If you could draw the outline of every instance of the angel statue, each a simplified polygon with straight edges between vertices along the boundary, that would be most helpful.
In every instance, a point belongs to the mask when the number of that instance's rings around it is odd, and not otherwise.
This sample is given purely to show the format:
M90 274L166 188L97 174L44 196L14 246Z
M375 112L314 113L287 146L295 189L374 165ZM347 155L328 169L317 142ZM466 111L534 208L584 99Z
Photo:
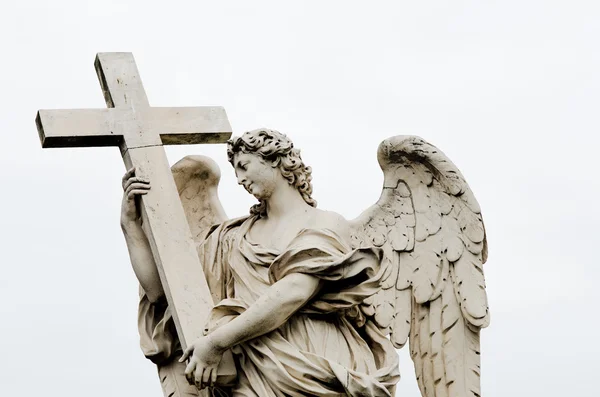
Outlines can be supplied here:
M480 329L489 325L489 316L482 265L487 259L486 236L479 206L461 173L440 150L416 136L397 136L383 141L378 150L378 160L385 177L380 199L352 222L333 212L318 209L312 196L311 169L303 163L300 152L286 135L273 130L259 128L227 141L227 155L241 186L258 200L246 217L228 220L216 194L220 173L214 161L202 156L188 156L173 166L173 173L198 251L215 304L202 337L182 351L136 207L136 198L152 187L131 170L123 177L122 225L135 272L140 282L139 328L144 354L158 365L165 396L393 396L400 377L397 350L410 341L410 351L422 396L429 397L455 397L480 396ZM226 351L232 353L238 377L233 385L218 385L217 367Z

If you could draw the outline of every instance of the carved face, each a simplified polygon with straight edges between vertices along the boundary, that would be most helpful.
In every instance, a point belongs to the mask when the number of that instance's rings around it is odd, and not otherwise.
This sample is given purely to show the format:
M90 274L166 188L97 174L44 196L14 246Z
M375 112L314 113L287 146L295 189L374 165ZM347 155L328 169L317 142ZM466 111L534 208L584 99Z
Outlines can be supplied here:
M278 168L274 167L268 162L258 155L240 152L235 154L233 162L238 184L243 185L248 192L260 200L268 199L273 193L278 183L283 182L283 178Z

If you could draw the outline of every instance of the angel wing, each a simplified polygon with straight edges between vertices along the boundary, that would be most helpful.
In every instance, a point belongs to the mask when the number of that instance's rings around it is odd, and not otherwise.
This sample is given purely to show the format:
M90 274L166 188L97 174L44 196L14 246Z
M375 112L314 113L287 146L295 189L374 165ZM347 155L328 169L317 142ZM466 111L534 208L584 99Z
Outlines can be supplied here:
M197 244L203 242L213 227L228 219L218 197L218 186L221 176L220 169L214 160L208 157L199 155L193 155L185 157L172 166L172 171L185 214L193 237ZM203 263L205 276L215 304L224 298L222 285L224 278L223 270L211 263Z
M487 259L487 242L479 205L461 173L449 159L434 146L416 136L397 136L381 142L378 151L378 159L384 174L384 186L380 199L352 222L353 245L357 248L375 245L383 248L384 255L382 261L386 274L381 290L363 303L362 310L384 333L389 334L394 347L401 348L410 338L410 351L421 392L424 397L480 397L480 355L479 330L489 325L489 314L482 266Z
M172 166L172 172L185 213L193 236L196 241L202 241L210 230L212 226L228 219L218 197L218 185L221 175L218 165L209 157L198 155L193 155L185 157Z

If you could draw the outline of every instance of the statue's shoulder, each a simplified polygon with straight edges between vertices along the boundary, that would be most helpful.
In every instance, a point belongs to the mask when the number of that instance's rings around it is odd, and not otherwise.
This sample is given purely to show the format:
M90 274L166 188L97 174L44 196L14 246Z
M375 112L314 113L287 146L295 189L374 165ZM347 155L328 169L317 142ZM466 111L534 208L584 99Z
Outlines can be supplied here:
M344 238L350 238L350 223L341 215L333 211L323 210L315 208L314 216L310 217L310 228L321 229L327 229L331 230L335 232L339 235Z

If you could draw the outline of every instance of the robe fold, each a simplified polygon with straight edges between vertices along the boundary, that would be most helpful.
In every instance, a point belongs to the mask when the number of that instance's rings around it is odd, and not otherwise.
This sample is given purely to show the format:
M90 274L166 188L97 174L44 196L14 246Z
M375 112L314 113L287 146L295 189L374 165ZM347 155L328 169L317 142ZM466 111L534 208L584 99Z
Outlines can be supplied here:
M216 305L210 314L205 333L209 333L241 314L259 298L274 283L291 273L304 273L320 278L324 287L280 328L232 348L238 372L238 382L231 392L233 396L282 397L287 396L392 396L399 377L397 353L389 340L369 321L363 319L359 306L364 299L376 293L380 288L383 270L380 265L381 253L377 248L354 250L333 231L328 229L303 229L291 242L285 250L278 252L251 241L247 233L257 217L253 216L226 222L213 230L197 250ZM164 362L181 351L168 306L163 302L151 303L142 291L139 314L139 327L142 348L147 357L156 363Z

